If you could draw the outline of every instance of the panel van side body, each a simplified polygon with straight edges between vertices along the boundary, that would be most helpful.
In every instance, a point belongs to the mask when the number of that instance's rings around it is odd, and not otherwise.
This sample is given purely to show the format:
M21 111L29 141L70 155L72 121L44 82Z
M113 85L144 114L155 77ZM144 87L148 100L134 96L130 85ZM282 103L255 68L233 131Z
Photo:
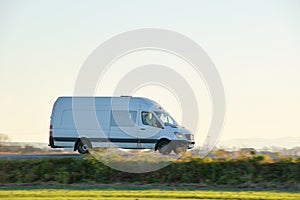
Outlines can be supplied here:
M89 142L91 147L105 147L114 146L129 149L138 149L143 148L156 149L159 141L163 140L184 142L190 145L194 144L193 137L187 141L186 137L179 138L173 133L177 131L181 132L187 136L192 136L187 129L179 127L166 126L158 119L160 126L156 127L143 124L142 114L146 112L153 113L154 118L158 118L154 112L165 112L161 106L150 99L138 97L59 97L54 104L51 116L50 125L49 145L53 148L66 147L70 147L76 150L79 141L85 139ZM128 123L121 120L120 123L116 123L116 119L124 117L128 113L133 123Z

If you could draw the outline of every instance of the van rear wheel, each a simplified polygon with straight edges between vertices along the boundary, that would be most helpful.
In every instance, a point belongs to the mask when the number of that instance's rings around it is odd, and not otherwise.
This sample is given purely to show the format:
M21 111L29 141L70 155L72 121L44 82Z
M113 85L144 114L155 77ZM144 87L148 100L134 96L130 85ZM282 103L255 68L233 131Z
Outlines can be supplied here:
M164 140L163 140L159 142L157 146L157 148L159 152L160 153L164 155L166 155L170 154L172 150L170 141Z
M77 145L78 152L81 154L85 154L89 153L89 149L91 148L91 145L89 141L85 140L84 141L80 140Z

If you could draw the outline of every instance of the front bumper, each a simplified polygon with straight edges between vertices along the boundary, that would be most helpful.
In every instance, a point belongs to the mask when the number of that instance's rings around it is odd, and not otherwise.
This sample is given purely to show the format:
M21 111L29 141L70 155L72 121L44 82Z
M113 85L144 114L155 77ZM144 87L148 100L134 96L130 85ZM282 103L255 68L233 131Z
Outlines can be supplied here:
M185 146L189 149L190 149L194 148L195 142L194 140L173 140L172 143L173 146Z
M188 149L190 149L194 148L194 146L195 142L192 142L188 144Z

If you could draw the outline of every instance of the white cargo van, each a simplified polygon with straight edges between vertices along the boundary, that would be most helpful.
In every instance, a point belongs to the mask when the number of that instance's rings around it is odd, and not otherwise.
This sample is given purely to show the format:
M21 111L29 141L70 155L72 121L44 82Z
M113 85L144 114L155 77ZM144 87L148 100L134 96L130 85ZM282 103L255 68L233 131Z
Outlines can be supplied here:
M157 150L163 154L169 154L172 150L178 154L185 152L186 150L194 147L194 135L188 130L179 126L177 122L158 104L150 99L138 97L124 96L119 97L59 97L54 104L51 116L49 144L52 148L69 147L80 153L88 153L89 148L98 147L115 147L129 149L152 149Z

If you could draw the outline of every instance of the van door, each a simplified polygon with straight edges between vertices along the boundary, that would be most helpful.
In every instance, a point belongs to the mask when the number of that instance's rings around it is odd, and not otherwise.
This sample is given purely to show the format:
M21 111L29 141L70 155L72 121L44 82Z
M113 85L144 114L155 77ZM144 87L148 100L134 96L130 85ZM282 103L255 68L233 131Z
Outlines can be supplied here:
M162 129L162 125L161 124L154 114L151 112L145 111L141 111L139 117L140 121L139 125L140 124L138 132L138 138L139 138L138 142L142 149L143 148L148 148L152 149L154 148L157 141L160 136L160 133Z
M137 111L116 110L112 111L111 110L110 125L110 130L109 139L112 144L117 147L121 148L125 148L134 149L138 147L137 145L137 141L138 127L136 122L137 118Z

